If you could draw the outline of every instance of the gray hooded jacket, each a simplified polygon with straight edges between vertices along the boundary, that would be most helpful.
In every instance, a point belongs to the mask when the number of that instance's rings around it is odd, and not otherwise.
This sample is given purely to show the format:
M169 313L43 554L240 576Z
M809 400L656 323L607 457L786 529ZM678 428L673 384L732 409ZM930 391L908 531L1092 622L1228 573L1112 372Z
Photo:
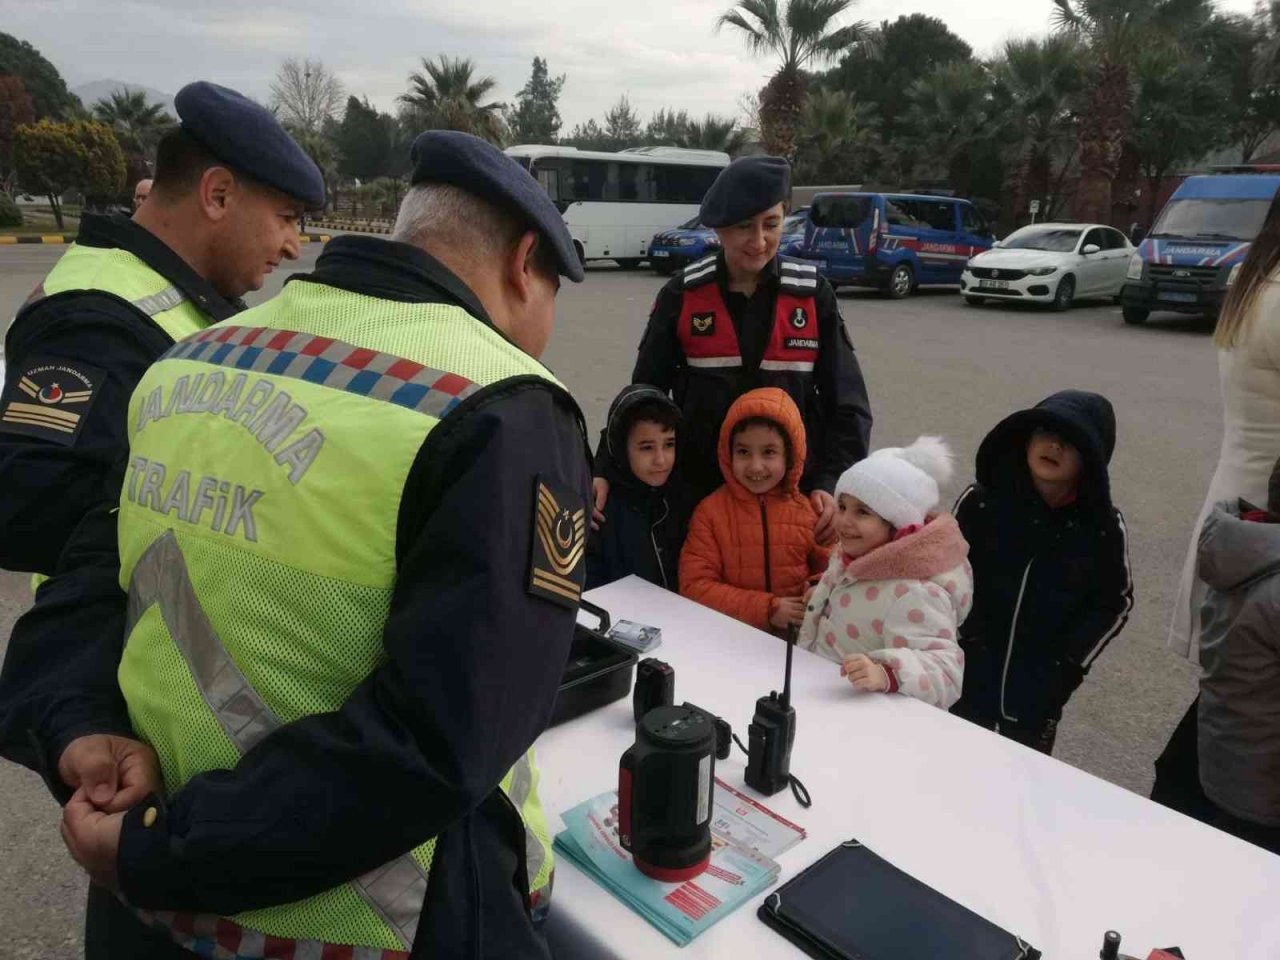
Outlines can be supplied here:
M1242 520L1239 501L1217 503L1201 529L1198 554L1199 574L1210 588L1201 610L1200 660L1203 670L1199 708L1199 752L1201 784L1211 800L1227 812L1245 820L1266 825L1280 825L1280 524Z

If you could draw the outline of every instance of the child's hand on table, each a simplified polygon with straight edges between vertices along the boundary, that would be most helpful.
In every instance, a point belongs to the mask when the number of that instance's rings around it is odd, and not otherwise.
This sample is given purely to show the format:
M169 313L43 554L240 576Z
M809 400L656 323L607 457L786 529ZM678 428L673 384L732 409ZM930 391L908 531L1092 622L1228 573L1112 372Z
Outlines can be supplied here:
M841 675L846 677L855 689L866 692L887 692L890 686L888 675L882 666L865 655L859 654L846 659L841 668Z

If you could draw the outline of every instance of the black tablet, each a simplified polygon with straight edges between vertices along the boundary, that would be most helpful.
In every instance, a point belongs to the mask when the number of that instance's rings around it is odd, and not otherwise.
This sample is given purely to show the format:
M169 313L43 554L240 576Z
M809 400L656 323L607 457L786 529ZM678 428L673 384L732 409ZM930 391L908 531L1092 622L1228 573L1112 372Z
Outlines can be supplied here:
M893 866L854 839L836 848L768 896L757 912L761 920L813 957L828 960L1036 960L1042 955L1025 942Z

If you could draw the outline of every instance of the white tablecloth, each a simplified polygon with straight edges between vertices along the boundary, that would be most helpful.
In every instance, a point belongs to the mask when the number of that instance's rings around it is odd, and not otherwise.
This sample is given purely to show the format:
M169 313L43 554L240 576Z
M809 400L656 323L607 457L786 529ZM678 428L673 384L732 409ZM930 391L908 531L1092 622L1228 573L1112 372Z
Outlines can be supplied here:
M1096 958L1105 930L1120 930L1126 951L1144 959L1152 947L1181 946L1190 960L1277 960L1280 948L1280 858L903 695L858 695L839 675L838 665L797 650L792 684L798 724L791 769L810 789L814 806L804 811L787 790L761 802L807 829L808 838L780 858L782 883L847 838L855 837L900 868L1040 948L1048 960ZM781 686L785 649L779 640L632 577L587 594L613 616L659 626L664 640L655 654L676 671L676 703L690 701L727 719L743 740L757 697ZM752 901L681 950L562 858L558 859L549 937L561 956L757 958L801 956L799 951L759 922ZM563 829L559 813L617 784L617 758L635 738L630 697L543 734L537 744L541 796L553 830ZM741 787L745 756L736 749L729 760L717 762L717 774Z

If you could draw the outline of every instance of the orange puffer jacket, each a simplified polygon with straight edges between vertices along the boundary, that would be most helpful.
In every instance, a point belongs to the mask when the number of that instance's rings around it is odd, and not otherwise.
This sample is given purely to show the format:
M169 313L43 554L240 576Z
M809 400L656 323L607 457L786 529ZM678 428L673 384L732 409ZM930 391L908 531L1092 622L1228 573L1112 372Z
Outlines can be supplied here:
M807 497L797 490L805 461L806 443L802 418L792 399L779 388L760 388L742 395L729 409L719 435L719 462L726 484L700 502L693 516L679 563L680 594L758 628L767 631L774 597L802 597L808 578L825 570L829 551L815 544L816 514ZM765 417L782 425L791 439L790 463L782 483L762 496L753 495L732 476L730 441L734 424L752 417Z

